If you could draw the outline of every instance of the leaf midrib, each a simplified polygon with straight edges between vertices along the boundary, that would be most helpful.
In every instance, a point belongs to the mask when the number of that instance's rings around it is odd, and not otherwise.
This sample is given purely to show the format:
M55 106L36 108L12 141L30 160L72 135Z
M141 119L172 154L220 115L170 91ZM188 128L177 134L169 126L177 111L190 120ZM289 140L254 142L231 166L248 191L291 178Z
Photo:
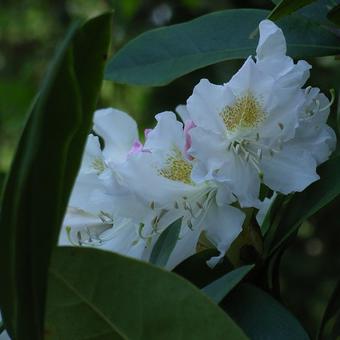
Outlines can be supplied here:
M124 340L128 340L128 337L124 334L125 333L121 330L108 318L90 301L79 292L76 287L75 287L64 277L56 271L50 268L50 273L61 283L70 291L75 295L93 311L100 318L116 333Z

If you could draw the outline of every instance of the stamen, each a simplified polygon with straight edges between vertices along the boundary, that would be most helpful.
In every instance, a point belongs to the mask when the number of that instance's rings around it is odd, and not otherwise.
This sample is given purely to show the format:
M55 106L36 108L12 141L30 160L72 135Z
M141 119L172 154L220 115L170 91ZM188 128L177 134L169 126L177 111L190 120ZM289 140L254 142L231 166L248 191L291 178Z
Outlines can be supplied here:
M225 126L228 131L234 131L240 128L253 128L263 121L266 115L260 103L256 97L252 93L248 93L244 95L239 97L235 100L234 104L225 107L220 114Z
M177 146L174 146L172 151L170 155L167 159L164 167L158 170L158 173L162 176L170 180L182 182L186 184L192 184L191 176L192 168L192 164L186 159L184 157L182 153Z
M312 88L312 86L308 86L305 90L305 93L307 96L310 92Z
M331 99L329 103L330 104L328 104L324 107L320 109L321 112L329 108L334 103L335 99L335 91L334 89L330 89Z

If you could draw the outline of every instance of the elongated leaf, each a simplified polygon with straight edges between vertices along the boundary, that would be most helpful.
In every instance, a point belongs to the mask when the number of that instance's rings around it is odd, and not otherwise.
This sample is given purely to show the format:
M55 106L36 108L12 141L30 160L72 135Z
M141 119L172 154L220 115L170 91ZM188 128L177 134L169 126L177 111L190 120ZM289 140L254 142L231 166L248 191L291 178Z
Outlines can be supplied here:
M150 263L162 267L166 266L170 256L178 240L179 235L181 227L182 219L179 219L173 223L163 231L153 248L150 258Z
M87 131L78 130L90 125L92 114L102 78L104 65L103 54L107 53L110 36L111 13L95 18L80 28L79 24L73 26L53 62L31 111L18 146L3 196L0 219L0 265L2 269L0 301L6 327L14 339L33 339L38 340L43 338L44 311L47 276L47 271L52 250L55 245L67 202L79 165ZM88 34L97 39L85 41L81 34ZM85 65L92 70L85 73Z
M207 262L211 257L220 255L216 249L207 249L193 255L184 261L176 267L173 271L177 274L185 278L192 283L198 287L201 288L221 277L225 274L229 272L234 269L231 263L225 258L213 268L210 268L207 264Z
M280 0L275 7L268 16L268 19L275 21L279 19L284 16L288 15L305 6L317 0Z
M175 275L153 266L114 254L93 249L79 248L58 248L55 253L54 260L50 269L49 296L47 306L47 339L79 340L87 338L96 339L201 339L247 339L243 333L229 317L219 307L214 304L196 288L186 281Z
M301 223L337 197L340 193L340 178L339 174L340 164L340 157L338 156L320 166L318 172L321 179L314 183L301 193L296 193L286 206L284 213L284 218L282 218L276 230L276 234L271 244L266 246L271 248L270 254L272 253L290 236L295 233Z
M220 303L225 296L245 277L254 266L255 265L246 265L248 266L243 266L236 269L226 274L222 277L211 283L203 288L202 287L202 291L206 294L216 303Z
M340 26L340 4L339 4L333 8L328 12L327 17L328 19L338 26Z
M330 26L334 26L327 16L330 10L336 6L340 4L340 0L318 0L301 9L297 12L300 15L311 19L316 22L323 25Z
M321 340L325 338L324 333L327 323L331 320L337 316L340 321L340 281L339 281L336 286L329 301L325 311L323 317L322 321L320 325L317 338Z
M244 58L255 53L258 38L250 38L250 34L258 27L259 22L268 16L270 11L250 9L239 9L237 10L227 10L209 14L188 22L157 29L144 33L130 42L124 47L110 60L105 73L105 78L121 83L159 86L166 84L181 76L199 68L226 60ZM288 53L292 56L317 56L338 54L340 50L339 40L331 32L306 18L293 15L277 23L285 33L288 45Z
M256 287L248 284L241 284L227 297L223 304L224 307L229 314L240 326L249 337L253 340L264 340L268 339L283 340L302 340L309 339L308 335L293 315L268 294Z

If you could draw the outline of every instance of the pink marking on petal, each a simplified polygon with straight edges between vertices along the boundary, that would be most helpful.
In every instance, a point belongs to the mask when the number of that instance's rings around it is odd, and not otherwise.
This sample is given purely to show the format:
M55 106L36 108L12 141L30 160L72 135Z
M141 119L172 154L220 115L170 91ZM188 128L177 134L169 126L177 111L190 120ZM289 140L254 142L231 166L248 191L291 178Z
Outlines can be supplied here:
M189 133L189 132L191 129L196 127L195 123L191 120L187 120L185 123L184 127L185 143L184 151L186 156L189 160L193 160L194 159L189 153L188 155L188 151L190 148L192 143L192 139Z
M135 140L131 148L128 153L128 155L135 154L136 154L143 151L143 145L139 140Z
M149 133L153 130L149 128L144 130L144 134L145 138L147 138Z

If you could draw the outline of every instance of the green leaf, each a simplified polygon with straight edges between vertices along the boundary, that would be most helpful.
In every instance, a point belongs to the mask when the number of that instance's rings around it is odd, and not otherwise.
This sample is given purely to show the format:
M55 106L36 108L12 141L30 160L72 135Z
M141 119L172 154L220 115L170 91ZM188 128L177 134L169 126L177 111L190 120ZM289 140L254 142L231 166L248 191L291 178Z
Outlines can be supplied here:
M216 303L220 303L227 294L247 275L254 266L255 265L246 265L248 266L243 266L236 269L228 273L222 277L211 283L203 288L202 287L202 291L206 294Z
M318 0L301 9L296 13L298 13L302 16L306 17L320 24L325 25L329 27L333 25L334 26L327 16L330 10L339 4L340 4L339 0Z
M340 321L340 282L339 280L330 298L322 319L319 329L317 339L321 339L320 340L325 338L324 333L325 329L327 325L332 319L336 319L336 316ZM338 326L336 322L334 328ZM335 336L334 339L336 338Z
M338 134L340 134L340 93L338 96L337 111L337 124Z
M284 16L288 15L305 6L317 0L281 0L275 7L268 16L267 18L271 20L275 21L279 19Z
M283 214L284 218L281 219L279 225L277 226L275 235L270 245L267 244L267 248L270 247L270 254L274 252L284 243L287 238L296 232L301 223L307 219L338 196L340 193L340 178L339 174L340 164L340 157L338 156L329 160L318 168L318 172L320 176L320 180L316 181L301 193L295 193L294 195L285 208Z
M183 75L195 70L221 61L244 58L255 54L258 39L250 38L250 34L258 27L259 22L268 16L270 11L250 9L237 9L211 13L185 23L156 29L144 33L131 41L116 54L108 63L105 74L105 78L119 83L158 86L166 84ZM286 36L288 47L288 54L293 57L302 56L318 56L339 54L340 50L339 39L325 28L301 16L292 15L278 22Z
M309 337L295 317L286 309L267 293L256 287L248 284L241 284L227 296L223 303L223 306L231 317L235 320L248 336L253 340L264 340L268 339L283 340L300 340L309 339Z
M327 17L328 19L338 26L340 26L340 4L339 4L333 8L328 12Z
M142 262L111 253L94 249L78 248L57 248L50 270L49 293L47 305L47 318L46 333L49 339L78 340L87 338L96 339L170 339L248 339L233 321L219 307L214 304L202 293L188 282L174 274Z
M214 249L206 249L195 254L190 257L178 265L173 271L177 274L183 277L198 287L201 288L205 286L211 282L219 278L230 271L234 269L231 263L225 258L213 268L211 268L207 265L207 261L214 256L218 256L219 254L218 250Z
M6 328L14 339L33 339L38 340L43 338L44 312L48 267L52 250L56 244L60 227L66 207L68 198L81 160L81 155L92 118L92 114L101 83L104 67L103 53L107 53L111 30L111 13L91 20L82 27L77 24L73 25L52 63L38 95L29 113L28 119L18 145L3 195L0 219L0 265L2 269L0 301ZM85 40L83 35L88 35L91 40Z
M165 267L174 248L178 240L179 235L181 227L182 219L180 218L169 226L163 231L155 244L151 253L150 259L150 263L161 267Z

